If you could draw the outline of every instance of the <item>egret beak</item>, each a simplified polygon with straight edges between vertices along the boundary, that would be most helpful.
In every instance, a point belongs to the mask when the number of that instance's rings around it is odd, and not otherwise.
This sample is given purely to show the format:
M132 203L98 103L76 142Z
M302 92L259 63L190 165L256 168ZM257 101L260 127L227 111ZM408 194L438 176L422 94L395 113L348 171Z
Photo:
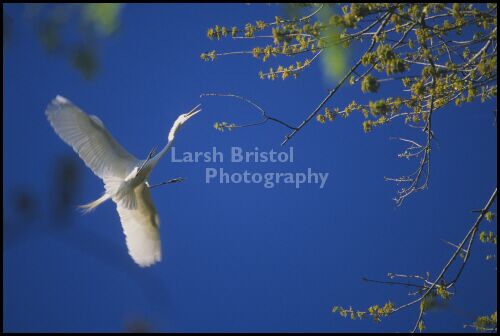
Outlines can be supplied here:
M190 111L187 113L186 114L187 119L185 120L189 119L203 110L200 108L198 108L202 105L200 104L199 104Z

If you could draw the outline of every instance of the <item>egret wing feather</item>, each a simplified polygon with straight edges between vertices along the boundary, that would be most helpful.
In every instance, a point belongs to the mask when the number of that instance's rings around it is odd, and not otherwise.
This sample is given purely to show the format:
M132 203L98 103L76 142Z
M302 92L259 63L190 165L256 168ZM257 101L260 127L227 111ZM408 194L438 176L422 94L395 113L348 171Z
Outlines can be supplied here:
M125 178L132 169L139 164L138 160L124 149L112 136L105 128L101 120L95 116L89 116L76 106L64 97L58 96L47 106L46 114L49 121L55 131L61 138L65 142L74 149L85 163L95 174L106 182L106 178L113 177Z
M119 215L125 236L129 253L134 261L142 267L147 267L157 262L161 261L161 244L159 230L159 218L152 200L149 189L145 183L141 183L135 190L130 192L135 192L136 204L135 209L126 209L119 201L117 204L117 211Z

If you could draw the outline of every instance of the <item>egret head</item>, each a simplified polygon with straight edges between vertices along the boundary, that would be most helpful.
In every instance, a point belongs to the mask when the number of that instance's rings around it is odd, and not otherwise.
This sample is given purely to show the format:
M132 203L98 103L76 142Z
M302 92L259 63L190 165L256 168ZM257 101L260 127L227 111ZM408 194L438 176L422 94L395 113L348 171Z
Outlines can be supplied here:
M169 142L173 140L175 136L178 131L184 124L188 120L200 112L201 112L201 108L199 108L201 104L199 104L190 111L184 114L182 114L177 118L172 127L170 131L168 136L168 140Z

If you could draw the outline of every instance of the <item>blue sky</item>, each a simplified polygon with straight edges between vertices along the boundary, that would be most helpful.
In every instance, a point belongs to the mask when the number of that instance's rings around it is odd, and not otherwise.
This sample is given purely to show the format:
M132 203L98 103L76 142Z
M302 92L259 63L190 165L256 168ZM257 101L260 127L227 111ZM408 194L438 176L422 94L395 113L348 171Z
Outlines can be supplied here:
M3 52L3 162L4 247L3 252L3 331L122 331L141 323L154 331L406 331L412 328L418 312L416 308L400 312L382 323L344 319L330 312L334 304L362 309L391 300L399 305L408 302L407 289L365 283L362 276L382 280L388 272L437 275L454 250L441 241L459 242L476 219L470 210L482 207L497 185L496 129L493 125L493 103L440 110L432 121L438 142L433 147L430 189L412 196L399 208L392 201L397 187L383 178L407 173L417 164L396 158L403 145L388 139L397 135L421 136L396 122L365 135L358 115L323 126L314 120L288 143L294 150L294 163L234 163L229 160L231 147L282 151L280 144L288 130L275 123L221 133L212 128L215 121L254 122L260 115L246 104L230 98L198 96L207 92L229 92L249 97L274 116L296 125L316 106L334 84L324 77L319 62L296 80L261 81L256 74L270 66L250 56L223 58L212 63L200 60L200 53L215 49L237 49L249 44L208 40L205 33L210 25L240 25L260 19L270 21L285 12L276 5L126 5L122 10L120 31L99 43L100 71L93 80L85 80L66 59L46 54L18 4L2 7L14 22L13 39ZM188 122L176 139L176 152L218 150L224 153L224 162L175 163L168 154L152 173L151 184L182 176L186 181L151 191L161 220L163 262L145 270L137 267L128 255L115 205L108 202L84 217L73 207L96 199L103 191L102 183L56 135L43 115L47 104L59 93L89 113L98 115L115 138L136 157L143 159L154 145L163 146L173 120L201 102L204 111ZM496 264L483 258L493 251L477 242L449 308L425 315L429 331L463 331L463 324L496 310ZM323 189L312 183L298 188L287 183L268 189L259 184L219 184L204 181L207 167L236 173L249 172L329 172L329 177ZM72 208L63 219L54 217L53 205L60 197L53 181L61 158L74 159L77 176ZM13 199L17 190L26 190L37 199L33 217L18 216ZM362 94L357 86L343 88L331 102L343 107ZM496 231L496 224L484 223L484 229Z

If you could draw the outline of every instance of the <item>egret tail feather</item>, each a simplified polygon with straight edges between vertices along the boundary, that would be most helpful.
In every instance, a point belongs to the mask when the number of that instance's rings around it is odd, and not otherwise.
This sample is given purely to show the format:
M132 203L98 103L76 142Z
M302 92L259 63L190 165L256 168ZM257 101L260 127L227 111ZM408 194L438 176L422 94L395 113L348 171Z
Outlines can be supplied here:
M83 212L81 213L86 214L92 211L98 206L110 198L110 196L106 193L99 198L98 199L87 204L81 205L77 207Z

